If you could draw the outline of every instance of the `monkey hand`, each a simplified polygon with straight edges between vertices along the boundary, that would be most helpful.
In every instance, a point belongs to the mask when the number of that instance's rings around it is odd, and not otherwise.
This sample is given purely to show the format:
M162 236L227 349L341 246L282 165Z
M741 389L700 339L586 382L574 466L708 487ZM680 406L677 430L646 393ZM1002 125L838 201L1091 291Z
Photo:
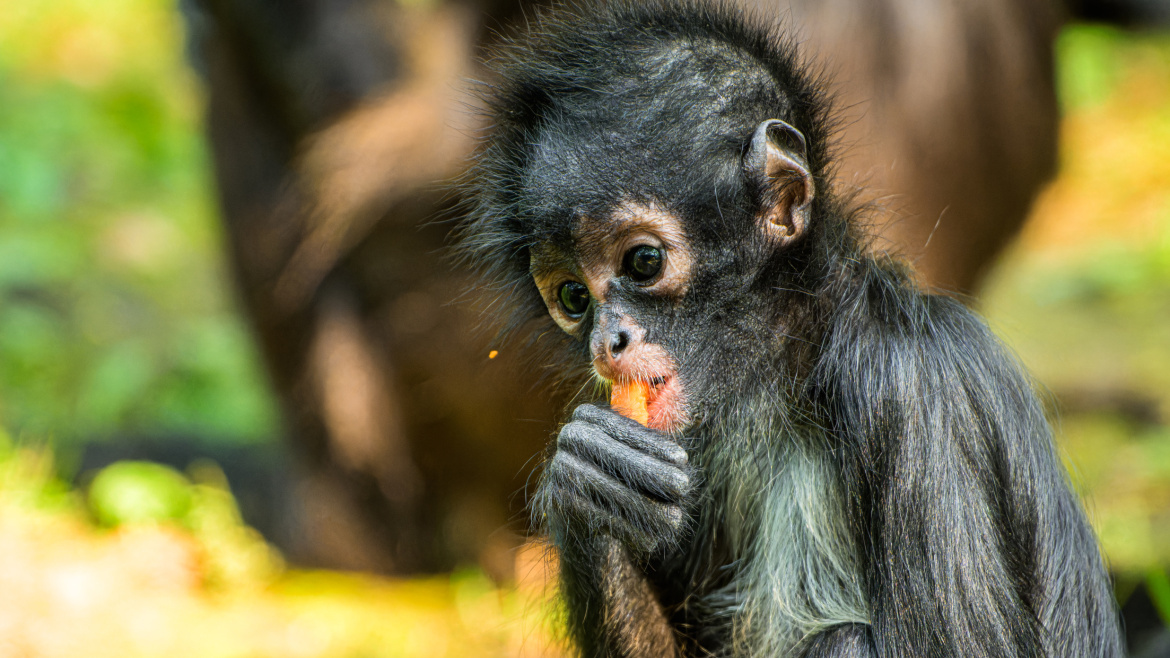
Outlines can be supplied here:
M575 410L569 423L562 428L557 439L555 452L546 467L535 501L535 509L557 541L580 539L598 531L606 532L626 545L633 554L643 554L678 543L686 526L685 504L692 489L692 480L686 451L667 434L643 426L609 409L583 404Z

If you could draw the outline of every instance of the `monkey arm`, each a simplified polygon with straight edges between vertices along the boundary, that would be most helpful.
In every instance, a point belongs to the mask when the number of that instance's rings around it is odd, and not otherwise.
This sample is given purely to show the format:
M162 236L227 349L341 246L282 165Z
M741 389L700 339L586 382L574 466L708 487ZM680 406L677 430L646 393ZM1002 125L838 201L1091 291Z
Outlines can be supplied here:
M1065 478L1041 406L1021 368L978 318L953 299L919 293L890 272L875 271L843 299L813 382L848 456L844 476L854 494L851 513L866 566L873 643L879 655L983 656L1120 656L1113 600L1093 535Z
M582 404L559 433L552 456L547 463L533 503L536 519L548 532L561 557L561 588L570 612L569 628L585 656L665 657L677 655L674 636L661 605L636 558L676 544L686 526L683 504L692 489L686 452L669 435L646 428L607 409Z
M671 658L680 655L675 635L656 592L652 588L645 573L622 544L606 534L599 533L564 544L561 550L561 594L567 605L569 631L584 658Z

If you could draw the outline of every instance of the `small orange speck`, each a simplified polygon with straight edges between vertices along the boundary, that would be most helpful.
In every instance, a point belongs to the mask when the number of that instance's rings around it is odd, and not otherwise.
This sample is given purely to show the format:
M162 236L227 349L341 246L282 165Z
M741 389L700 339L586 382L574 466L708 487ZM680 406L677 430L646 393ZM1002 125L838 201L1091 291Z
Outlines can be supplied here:
M494 359L498 355L498 351L497 350L493 350L489 352L488 358L490 359Z

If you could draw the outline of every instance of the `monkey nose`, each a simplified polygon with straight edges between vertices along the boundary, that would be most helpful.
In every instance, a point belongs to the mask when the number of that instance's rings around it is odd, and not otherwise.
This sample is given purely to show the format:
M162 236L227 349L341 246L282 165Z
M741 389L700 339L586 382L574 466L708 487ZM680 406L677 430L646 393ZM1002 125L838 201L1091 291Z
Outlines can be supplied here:
M628 346L630 342L630 335L628 331L624 329L620 329L612 335L607 346L607 350L610 358L615 359L619 358L621 354Z

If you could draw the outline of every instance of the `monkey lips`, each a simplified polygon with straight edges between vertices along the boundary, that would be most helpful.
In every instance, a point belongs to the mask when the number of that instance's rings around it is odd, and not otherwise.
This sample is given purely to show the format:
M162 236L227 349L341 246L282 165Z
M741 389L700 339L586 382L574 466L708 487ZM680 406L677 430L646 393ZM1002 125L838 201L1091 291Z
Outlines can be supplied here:
M611 405L616 412L653 429L667 431L679 427L684 423L676 377L673 374L645 379L620 379L614 382L611 397Z

